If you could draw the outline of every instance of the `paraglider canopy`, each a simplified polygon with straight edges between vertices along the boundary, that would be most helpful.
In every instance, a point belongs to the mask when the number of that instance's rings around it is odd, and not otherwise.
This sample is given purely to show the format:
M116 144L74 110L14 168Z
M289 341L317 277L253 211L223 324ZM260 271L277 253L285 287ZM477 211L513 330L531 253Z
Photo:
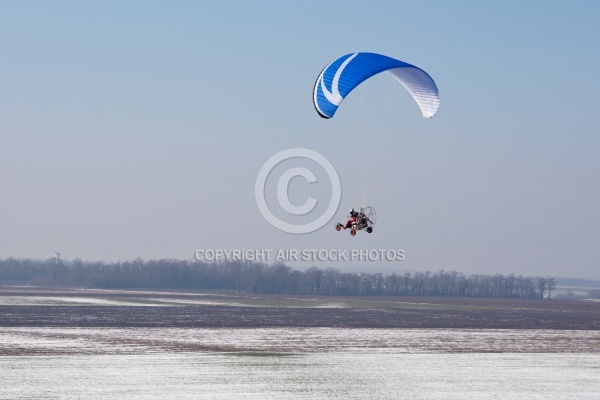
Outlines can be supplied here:
M362 82L381 72L388 71L405 87L419 106L424 117L431 118L436 114L440 103L438 88L432 78L423 70L415 66L393 58L373 53L360 52L347 54L333 61L325 67L316 80L313 92L313 102L316 110L320 116L327 119L332 118L345 97Z

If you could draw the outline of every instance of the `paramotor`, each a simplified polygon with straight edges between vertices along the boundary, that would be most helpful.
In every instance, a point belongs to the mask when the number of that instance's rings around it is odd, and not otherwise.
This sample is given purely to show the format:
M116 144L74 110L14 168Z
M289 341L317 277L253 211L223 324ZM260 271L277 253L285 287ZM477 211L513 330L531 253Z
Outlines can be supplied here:
M336 231L340 231L342 229L350 229L351 236L355 236L357 232L363 230L369 233L373 233L373 228L376 222L376 212L374 208L369 206L364 206L366 207L361 207L359 211L353 213L351 210L348 223L344 225L340 223L336 224Z

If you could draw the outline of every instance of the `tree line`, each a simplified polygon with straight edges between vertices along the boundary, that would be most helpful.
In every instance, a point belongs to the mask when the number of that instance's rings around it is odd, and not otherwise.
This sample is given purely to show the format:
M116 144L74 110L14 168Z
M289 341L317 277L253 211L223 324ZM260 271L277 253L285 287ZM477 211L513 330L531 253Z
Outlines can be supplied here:
M240 292L262 294L286 294L360 296L448 296L514 298L549 298L556 286L555 278L497 274L493 275L477 274L467 275L454 271L389 273L343 272L334 268L323 269L314 267L301 271L282 264L268 265L256 262L227 262L211 263L166 259L145 261L139 258L133 261L117 262L85 261L78 259L66 262L59 259L40 260L7 258L0 260L0 284L20 284L44 286L62 286L113 289L168 289L191 290L234 290Z

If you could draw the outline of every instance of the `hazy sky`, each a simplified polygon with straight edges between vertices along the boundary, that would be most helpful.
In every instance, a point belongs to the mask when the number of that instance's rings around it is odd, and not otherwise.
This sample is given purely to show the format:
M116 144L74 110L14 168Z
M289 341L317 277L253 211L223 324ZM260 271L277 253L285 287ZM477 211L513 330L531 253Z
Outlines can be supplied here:
M296 267L320 266L359 267L364 270L456 270L468 273L507 273L600 278L600 100L600 3L595 1L417 2L314 1L308 2L1 1L0 12L0 257L50 258L58 250L67 258L114 260L164 258L191 259L197 249L403 249L406 260L394 263L289 263ZM253 194L257 173L268 158L279 151L298 146L318 151L330 160L342 177L343 199L335 218L322 229L307 235L291 235L275 229L260 214ZM406 91L390 77L378 76L352 93L332 120L321 120L312 106L312 87L319 72L332 59L355 50L386 54L426 69L440 87L441 107L434 119L424 119ZM353 167L380 183L369 202L379 213L373 234L334 232L333 223L343 220L352 203L349 189ZM290 185L290 199L303 203L302 197L326 192L297 178Z

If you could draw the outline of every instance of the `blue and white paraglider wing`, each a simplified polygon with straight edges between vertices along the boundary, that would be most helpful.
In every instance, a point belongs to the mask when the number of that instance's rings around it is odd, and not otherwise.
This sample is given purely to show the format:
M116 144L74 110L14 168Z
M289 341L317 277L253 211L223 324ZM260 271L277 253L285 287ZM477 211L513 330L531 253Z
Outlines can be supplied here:
M358 52L345 55L331 62L321 73L316 81L313 93L313 100L315 108L322 118L332 118L345 97L362 82L381 72L388 71L407 89L420 108L425 118L431 118L436 114L440 103L438 88L432 78L423 70L415 66L393 58L378 54Z

